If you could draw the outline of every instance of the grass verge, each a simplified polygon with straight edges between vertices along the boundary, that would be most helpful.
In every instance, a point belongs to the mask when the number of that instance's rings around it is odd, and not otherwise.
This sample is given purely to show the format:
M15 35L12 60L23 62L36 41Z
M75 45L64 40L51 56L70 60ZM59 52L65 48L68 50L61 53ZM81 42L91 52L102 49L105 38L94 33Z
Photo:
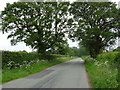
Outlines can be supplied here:
M87 56L83 57L82 57L85 61L85 66L89 75L91 84L92 86L92 88L117 88L118 87L117 76L118 72L116 67L113 67L106 62L106 63L101 62L96 60L97 59L93 59Z
M51 66L64 62L70 60L74 58L75 57L59 57L51 61L40 61L36 63L30 65L26 67L23 66L19 68L9 69L5 68L7 69L4 68L2 71L2 76L1 75L0 77L2 77L2 80L1 84L2 83L12 80L27 76L31 74L33 74L39 72L48 67Z

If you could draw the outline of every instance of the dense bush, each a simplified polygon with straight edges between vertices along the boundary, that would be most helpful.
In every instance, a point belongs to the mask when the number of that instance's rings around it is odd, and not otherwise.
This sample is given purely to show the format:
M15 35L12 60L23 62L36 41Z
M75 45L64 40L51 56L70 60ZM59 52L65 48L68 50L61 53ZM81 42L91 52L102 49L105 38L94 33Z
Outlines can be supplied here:
M0 51L1 52L2 52L2 68L7 67L12 68L16 67L20 67L22 65L26 63L29 63L30 61L34 61L38 60L38 54L34 52L35 53L30 53L23 51L15 52L7 51Z
M66 55L54 54L43 55L45 56L36 53L36 52L29 53L25 51L13 52L9 51L0 51L1 52L2 52L2 68L7 68L12 69L10 68L15 68L23 66L25 66L25 67L30 65L31 64L36 63L42 60L50 61L57 60L54 58L63 57Z
M97 60L104 62L106 62L106 61L111 64L116 64L120 62L119 58L120 60L120 52L106 52L108 53L103 53L98 55L97 58Z

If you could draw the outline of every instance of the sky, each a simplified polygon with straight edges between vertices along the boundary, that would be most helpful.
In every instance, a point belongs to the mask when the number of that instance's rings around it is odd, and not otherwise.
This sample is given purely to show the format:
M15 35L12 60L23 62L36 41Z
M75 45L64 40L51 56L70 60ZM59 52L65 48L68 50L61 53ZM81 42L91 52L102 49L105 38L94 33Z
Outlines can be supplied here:
M6 33L7 34L2 34L2 32L0 32L0 50L4 50L15 51L23 51L24 50L30 52L33 50L31 48L25 45L25 43L21 42L14 46L11 46L10 41L10 39L7 39L8 34ZM0 11L4 10L4 8L6 5L6 3L12 3L17 1L19 0L0 0ZM78 47L78 42L72 42L72 41L68 39L69 46L72 47ZM120 0L111 0L109 1L116 2L118 5L118 3ZM72 0L72 1L73 1L74 0ZM119 4L120 6L120 3Z

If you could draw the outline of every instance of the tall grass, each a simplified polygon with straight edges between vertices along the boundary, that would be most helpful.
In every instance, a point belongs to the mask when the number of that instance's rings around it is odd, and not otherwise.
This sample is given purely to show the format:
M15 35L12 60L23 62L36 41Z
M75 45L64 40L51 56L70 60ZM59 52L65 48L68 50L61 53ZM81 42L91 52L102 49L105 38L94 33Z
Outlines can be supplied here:
M119 52L109 52L107 53L103 53L99 55L98 56L96 59L94 59L88 56L84 57L82 57L85 61L85 65L87 70L90 77L90 80L93 88L116 88L118 87L120 82L118 81L120 80L118 80L120 76L117 75L120 73L119 71L118 73L118 67L117 67L119 62L120 54Z

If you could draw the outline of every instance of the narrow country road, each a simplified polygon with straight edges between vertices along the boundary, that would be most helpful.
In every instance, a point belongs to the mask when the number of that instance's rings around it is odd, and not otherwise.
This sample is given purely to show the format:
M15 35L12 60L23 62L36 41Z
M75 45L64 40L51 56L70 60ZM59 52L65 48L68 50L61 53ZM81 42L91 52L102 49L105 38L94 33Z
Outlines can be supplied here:
M59 64L46 69L41 72L34 74L30 75L26 77L14 80L3 84L2 87L3 88L89 88L88 80L85 69L84 65L84 61L80 58L76 58L78 59L75 59Z

